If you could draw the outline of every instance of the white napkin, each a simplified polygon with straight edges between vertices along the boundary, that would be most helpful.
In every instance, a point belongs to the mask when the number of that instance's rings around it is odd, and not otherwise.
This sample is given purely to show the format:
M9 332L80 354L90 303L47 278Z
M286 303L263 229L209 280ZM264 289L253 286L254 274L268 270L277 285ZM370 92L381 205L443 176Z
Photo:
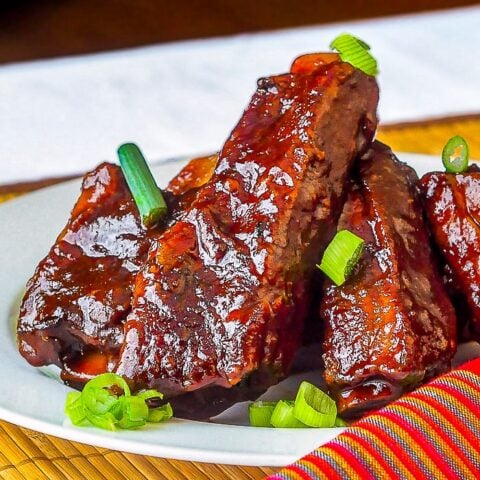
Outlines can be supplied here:
M406 16L213 39L169 44L105 54L4 66L0 68L0 184L51 176L83 172L104 160L115 160L118 145L127 141L137 141L150 161L180 155L192 155L217 150L234 126L254 89L257 77L286 71L294 58L302 53L325 50L336 35L345 31L355 34L371 44L372 52L379 62L381 94L380 115L383 123L449 114L480 111L480 63L477 57L480 50L480 6L437 13Z

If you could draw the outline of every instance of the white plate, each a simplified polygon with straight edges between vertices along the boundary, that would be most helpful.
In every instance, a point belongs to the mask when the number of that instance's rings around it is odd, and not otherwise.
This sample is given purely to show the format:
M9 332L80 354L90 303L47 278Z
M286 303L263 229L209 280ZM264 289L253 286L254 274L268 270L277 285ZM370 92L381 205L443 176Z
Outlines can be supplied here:
M44 257L68 218L71 209L79 193L80 181L76 180L61 185L48 188L9 202L0 207L0 385L0 417L4 420L48 434L88 444L142 454L187 460L228 464L284 466L329 440L341 432L342 428L318 429L276 429L206 423L181 420L175 420L159 425L150 425L138 431L108 432L93 428L76 428L66 422L63 410L66 394L70 389L32 367L20 356L15 345L14 322L19 297L39 260ZM441 168L440 158L410 154L399 154L400 158L414 167L420 175L427 171ZM164 187L186 161L182 160L172 160L157 165L153 170L160 185Z

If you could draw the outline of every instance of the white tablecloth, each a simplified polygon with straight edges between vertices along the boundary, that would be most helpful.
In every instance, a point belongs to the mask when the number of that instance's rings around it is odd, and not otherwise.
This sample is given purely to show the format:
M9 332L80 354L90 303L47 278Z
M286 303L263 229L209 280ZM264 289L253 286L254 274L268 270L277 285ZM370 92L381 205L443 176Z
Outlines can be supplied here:
M330 41L339 33L346 31L357 35L369 43L381 69L379 80L381 88L380 118L384 123L450 114L480 111L480 6L442 12L262 33L168 44L112 53L0 66L0 184L49 176L82 172L104 160L115 160L117 145L127 141L136 141L150 160L208 152L218 149L235 124L254 89L257 77L286 71L294 57L306 52L326 50Z

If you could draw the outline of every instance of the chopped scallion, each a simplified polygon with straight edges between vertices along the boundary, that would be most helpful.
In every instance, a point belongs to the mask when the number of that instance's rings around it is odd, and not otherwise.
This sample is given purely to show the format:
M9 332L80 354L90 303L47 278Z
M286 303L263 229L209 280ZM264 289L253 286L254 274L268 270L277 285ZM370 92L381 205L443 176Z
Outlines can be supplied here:
M118 397L112 394L105 389L93 386L87 389L86 391L82 392L82 402L86 410L91 413L97 415L102 415L108 412L114 405L117 401Z
M81 392L70 392L67 394L67 398L65 406L65 412L66 414L74 425L80 425L86 418L85 408L81 399Z
M343 427L348 425L341 418L337 417L337 410L335 402L325 393L312 384L304 381L299 387L295 400L280 400L276 402L257 401L249 404L249 413L250 425L256 427L299 428L306 428L311 427L318 428Z
M116 374L112 373L103 373L93 378L87 382L84 388L84 392L94 388L107 389L111 390L117 388L121 390L125 396L130 396L130 389L126 381L120 376Z
M116 425L118 421L112 413L108 412L101 414L96 415L87 411L86 417L91 424L99 428L112 431L116 431Z
M173 410L169 402L166 404L156 408L150 408L149 410L148 417L147 421L153 423L157 423L165 421L170 419L173 415Z
M338 417L335 420L334 426L337 427L347 427L348 425L342 418Z
M173 416L171 404L159 405L158 403L163 397L162 393L156 390L148 390L141 392L137 395L131 395L128 384L121 376L111 373L105 373L94 378L85 385L82 392L70 392L67 396L65 407L65 412L74 425L86 425L91 424L97 427L108 430L125 429L132 429L141 427L148 422L159 422L167 420ZM148 403L153 403L154 407L150 408Z
M324 428L333 427L337 416L337 408L334 400L321 390L310 383L303 381L300 386L295 400L293 414L297 420L310 427Z
M270 421L272 426L279 428L304 428L307 426L296 418L294 414L294 408L295 402L286 400L281 400L277 402L277 403L271 417Z
M350 34L345 33L338 36L330 43L330 48L337 51L343 61L352 65L368 75L374 76L378 74L378 67L377 62L373 56L369 53L370 46L360 39Z
M144 399L136 396L132 396L128 397L124 397L122 403L122 417L118 421L118 427L125 429L131 429L138 428L146 424L149 412L149 410Z
M256 401L249 405L249 415L250 425L256 427L271 427L271 418L274 410L276 406L277 402L272 402Z
M454 173L460 173L466 170L468 166L469 156L469 145L463 137L456 135L449 139L442 151L442 161L447 172Z
M125 176L128 185L136 204L142 219L143 224L147 228L155 226L161 218L167 214L167 206L160 190L157 185L149 168L138 146L132 143L128 143L120 146L118 152L121 167Z
M325 250L321 263L317 267L323 272L338 286L342 285L350 274L360 258L363 250L364 242L360 237L347 230L339 230Z
M145 400L145 401L148 400L156 398L163 399L163 394L160 392L154 389L151 389L147 390L143 390L137 393L137 396Z

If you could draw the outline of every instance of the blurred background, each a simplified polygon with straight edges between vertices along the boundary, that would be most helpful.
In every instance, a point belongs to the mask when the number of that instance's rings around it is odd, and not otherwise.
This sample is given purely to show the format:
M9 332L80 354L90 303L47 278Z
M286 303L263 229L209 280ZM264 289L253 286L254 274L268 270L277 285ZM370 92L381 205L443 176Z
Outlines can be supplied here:
M247 104L259 77L288 71L292 60L303 53L328 50L330 41L345 30L370 43L381 70L377 78L381 91L379 114L381 120L379 136L397 150L438 154L450 132L475 132L471 139L474 149L480 122L480 62L471 59L480 49L480 3L470 0L296 0L190 0L0 0L0 165L0 194L24 184L30 189L45 185L45 179L61 180L73 175L80 175L103 160L116 161L116 147L127 141L137 142L151 162L213 152L220 148Z
M258 31L376 17L478 4L472 0L403 0L399 1L377 0L306 0L302 1L274 0L210 0L206 1L111 0L0 0L0 63L87 53L172 41Z

